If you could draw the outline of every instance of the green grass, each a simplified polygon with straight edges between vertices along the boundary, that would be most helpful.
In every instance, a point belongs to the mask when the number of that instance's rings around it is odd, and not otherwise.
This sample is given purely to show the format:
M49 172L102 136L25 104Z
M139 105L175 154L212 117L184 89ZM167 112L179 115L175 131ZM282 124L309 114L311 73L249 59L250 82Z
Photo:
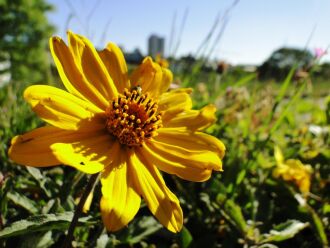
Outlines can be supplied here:
M330 190L329 105L329 89L326 82L314 84L310 89L305 82L293 83L290 77L284 82L259 82L254 74L237 75L229 73L221 77L215 73L204 73L197 69L193 76L183 81L186 87L192 87L195 109L210 103L217 105L217 122L206 131L216 136L226 144L227 152L223 162L224 172L214 174L209 181L202 183L191 183L165 174L165 179L170 188L180 199L185 218L183 231L175 235L168 232L157 223L144 205L133 222L120 232L109 234L104 230L99 211L100 185L96 187L91 210L85 215L75 233L77 247L173 247L239 247L327 247L329 239ZM63 240L74 210L76 200L87 180L85 175L67 167L57 167L45 169L28 168L16 164L8 159L7 154L10 139L16 135L32 129L43 124L23 101L22 93L26 85L13 82L0 89L0 155L0 246L9 247L58 247ZM298 159L312 167L311 192L305 198L294 183L272 177L272 171L276 164L273 153L275 144L280 146L286 159ZM176 80L182 79L184 75L175 75Z

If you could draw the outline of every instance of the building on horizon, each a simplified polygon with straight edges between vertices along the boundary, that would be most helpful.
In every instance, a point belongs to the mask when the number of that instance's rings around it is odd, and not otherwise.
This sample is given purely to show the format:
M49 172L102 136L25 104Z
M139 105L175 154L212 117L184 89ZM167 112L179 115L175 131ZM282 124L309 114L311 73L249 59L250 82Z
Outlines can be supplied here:
M159 55L162 57L164 57L164 55L165 39L162 37L158 36L154 34L153 34L149 36L148 41L148 55L153 56L151 57L156 58L157 55Z

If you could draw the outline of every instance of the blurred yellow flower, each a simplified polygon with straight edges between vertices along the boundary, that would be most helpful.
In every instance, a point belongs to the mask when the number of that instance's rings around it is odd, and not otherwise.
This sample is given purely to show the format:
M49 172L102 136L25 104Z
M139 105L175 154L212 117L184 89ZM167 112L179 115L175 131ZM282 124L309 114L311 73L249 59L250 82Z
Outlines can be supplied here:
M162 68L167 68L169 67L169 63L168 60L161 56L161 54L157 54L155 60L155 62L159 64Z
M172 72L157 64L149 57L145 58L140 66L129 77L123 54L115 44L109 43L104 50L98 52L87 38L68 31L68 47L60 37L50 38L50 48L60 76L67 91L44 85L29 86L24 93L24 97L38 115L49 124L13 138L9 152L10 158L17 163L29 166L41 167L52 166L61 164L68 165L88 174L101 173L102 197L100 206L103 221L108 230L115 231L125 227L133 218L139 209L142 197L153 214L169 231L178 232L182 229L183 216L179 201L166 185L159 170L187 180L200 182L209 179L213 170L222 172L222 160L226 149L221 141L200 131L215 122L215 108L211 105L205 107L201 110L192 110L192 102L189 95L190 89L178 89L166 93L172 80ZM89 207L87 202L86 211Z
M308 165L306 165L302 164L300 160L292 159L284 160L284 158L282 152L278 146L275 146L275 149L274 154L277 164L276 168L273 171L273 176L277 178L281 178L286 181L289 181L294 182L302 193L308 193L310 190L311 178L312 168Z
M85 213L87 213L90 209L91 204L93 199L94 191L93 193L94 188L89 194L87 197L85 202L82 208L82 212ZM76 198L74 202L78 205L80 200L81 200L81 196L80 196Z

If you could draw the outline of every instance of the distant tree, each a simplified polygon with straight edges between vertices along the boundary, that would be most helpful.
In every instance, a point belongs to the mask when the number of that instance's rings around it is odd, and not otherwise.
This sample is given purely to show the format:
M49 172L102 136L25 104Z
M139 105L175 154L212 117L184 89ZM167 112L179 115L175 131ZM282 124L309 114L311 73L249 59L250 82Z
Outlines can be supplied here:
M306 50L290 48L280 48L272 53L270 57L258 68L259 76L260 79L268 79L283 80L287 75L293 66L297 66L297 70L307 70L311 64L314 58L311 52Z
M44 0L0 0L0 64L10 64L4 68L0 69L0 73L10 73L12 81L16 82L20 81L29 82L43 82L47 81L49 76L48 39L55 29L49 23L45 14L54 8Z
M180 59L180 63L182 67L182 71L184 74L191 73L191 71L194 65L198 62L196 58L193 55L189 54L185 56L182 56Z
M318 66L317 69L314 74L315 77L320 79L323 80L327 80L327 82L330 78L330 63L328 62L326 63L324 63Z
M129 64L133 64L137 65L141 63L144 57L142 54L142 52L137 48L132 52L128 53L124 53L125 59Z

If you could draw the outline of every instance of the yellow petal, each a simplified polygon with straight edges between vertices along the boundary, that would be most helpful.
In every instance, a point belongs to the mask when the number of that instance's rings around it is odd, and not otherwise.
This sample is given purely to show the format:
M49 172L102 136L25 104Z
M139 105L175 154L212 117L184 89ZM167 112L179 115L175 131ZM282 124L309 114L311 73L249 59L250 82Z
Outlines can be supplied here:
M183 179L190 181L200 182L208 180L210 177L213 169L202 168L196 164L188 163L183 163L174 159L163 156L150 148L146 145L142 148L136 149L140 156L142 156L147 159L158 168L163 171L170 174L174 174Z
M119 92L123 93L125 88L130 89L130 84L129 82L127 73L128 73L126 62L123 54L120 48L113 43L109 43L105 49L99 52L100 57L102 60L118 91Z
M191 88L176 88L178 89L173 89L170 91L163 94L163 96L169 95L175 93L185 93L189 95L193 92L193 89Z
M98 90L95 86L88 82L86 78L78 68L76 63L71 52L62 39L58 37L52 37L49 42L50 44L50 49L56 66L62 81L67 90L71 93L79 97L79 98L87 100L101 109L105 109L108 105L108 101Z
M311 185L310 178L308 177L306 177L301 180L297 182L297 184L299 188L302 193L306 193L310 192L310 183Z
M60 140L50 146L56 158L64 164L71 166L85 173L92 174L97 173L101 171L110 164L113 158L114 154L111 152L113 148L114 142L111 136L110 136L105 132L95 132L90 134L86 137L81 137L79 140L71 142L63 142Z
M90 209L91 204L93 199L94 192L94 188L89 194L83 206L82 212L85 213L87 213Z
M165 68L163 68L158 64L152 61L152 57L146 57L143 61L141 65L136 68L133 72L130 79L132 86L138 86L138 85L142 87L143 92L148 92L151 98L156 98L168 89L173 77L171 71Z
M183 222L183 217L182 210L180 206L179 201L175 195L168 189L160 173L156 167L147 160L142 157L137 157L136 154L132 154L129 161L129 165L132 169L132 173L134 176L134 185L137 191L141 194L144 199L150 210L160 222L163 225L169 230L173 232L178 232L181 230Z
M93 174L103 170L105 166L111 162L111 157L109 156L113 143L112 139L107 133L99 131L70 131L64 130L54 127L46 126L34 130L25 134L17 136L12 139L11 146L8 153L10 158L18 164L37 167L43 167L64 164L77 168L77 169L86 173Z
M116 158L113 161L105 170L102 174L101 180L102 186L102 196L100 205L101 209L102 219L108 231L116 231L126 226L134 217L140 208L141 199L138 193L133 189L133 176L130 168L127 164L127 156L122 150L121 152L119 143L115 153Z
M183 91L172 91L161 95L158 102L159 107L158 110L163 112L162 116L162 120L164 124L165 125L178 114L184 111L190 110L192 107L192 101L190 95Z
M213 136L200 132L189 132L184 128L162 128L157 131L158 135L154 139L160 142L170 144L174 144L179 147L182 147L188 150L201 151L208 151L216 153L219 158L221 159L224 157L226 149L224 145L220 140Z
M96 88L102 95L105 99L110 100L117 97L118 93L116 88L101 59L96 50L90 41L86 38L68 31L69 48L73 54L74 60L78 68L84 75L89 82L96 87Z
M201 130L206 128L213 124L216 120L216 116L215 115L216 109L214 105L208 105L206 106L200 110L190 110L183 112L182 112L171 119L167 122L164 123L164 127L184 127L192 131Z
M72 137L73 133L72 131L65 131L55 127L50 127L48 126L35 129L34 130L22 135L16 136L11 140L11 145L8 152L9 158L19 164L30 166L41 167L52 166L57 165L61 163L53 154L50 148L50 144L60 137Z
M274 151L274 156L277 163L278 164L279 164L283 163L284 159L284 157L281 150L279 146L275 146Z
M156 95L158 96L166 92L169 88L169 87L173 80L173 75L171 71L169 69L165 68L162 67L162 81L158 86L156 90Z
M72 130L76 130L86 128L93 130L104 129L104 121L100 110L96 107L88 102L81 99L63 90L54 87L43 85L35 85L27 88L24 93L24 97L28 103L29 102L32 107L33 111L37 113L41 118L50 124L63 129Z
M156 154L160 155L159 156L171 161L175 161L183 165L188 165L192 167L203 169L212 170L222 170L222 164L221 159L218 153L211 151L209 151L209 147L205 145L203 148L196 150L191 143L199 141L193 138L189 139L184 143L182 141L179 146L174 142L158 141L162 139L157 139L157 135L152 141L148 142L147 146ZM178 134L177 139L180 139L180 134Z
M169 66L169 62L159 54L157 54L155 60L155 62L159 64L160 66L164 68L168 68Z
M136 86L138 85L142 87L143 91L148 91L158 83L160 83L162 78L161 67L157 64L153 62L151 57L147 57L143 60L142 64L137 67L132 73L130 79L132 86Z

